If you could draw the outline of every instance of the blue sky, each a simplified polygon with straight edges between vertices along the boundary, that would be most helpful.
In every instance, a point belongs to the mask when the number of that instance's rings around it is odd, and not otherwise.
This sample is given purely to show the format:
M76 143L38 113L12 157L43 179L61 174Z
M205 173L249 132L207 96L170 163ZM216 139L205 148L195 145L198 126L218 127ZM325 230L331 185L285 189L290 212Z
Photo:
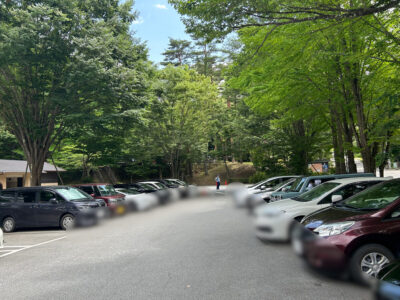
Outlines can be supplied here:
M149 51L149 59L156 63L163 61L163 58L162 54L168 46L168 36L177 39L185 39L190 40L190 36L185 33L185 25L181 22L179 14L175 11L173 7L169 5L167 0L135 0L134 9L139 12L139 17L132 26L132 30L135 32L135 36L140 38L142 41L146 41Z

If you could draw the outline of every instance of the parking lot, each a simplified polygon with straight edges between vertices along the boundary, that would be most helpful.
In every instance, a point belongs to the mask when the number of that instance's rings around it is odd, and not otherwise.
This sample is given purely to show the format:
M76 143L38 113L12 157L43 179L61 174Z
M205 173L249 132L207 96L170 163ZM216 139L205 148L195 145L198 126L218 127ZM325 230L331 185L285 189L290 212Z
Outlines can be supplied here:
M5 235L6 245L0 252L1 280L1 299L111 299L216 299L369 299L369 293L356 286L316 276L307 271L288 245L264 243L255 238L251 220L244 212L233 208L231 200L221 196L212 198L201 198L175 202L148 212L132 214L107 221L97 227L66 232L59 230L21 231Z

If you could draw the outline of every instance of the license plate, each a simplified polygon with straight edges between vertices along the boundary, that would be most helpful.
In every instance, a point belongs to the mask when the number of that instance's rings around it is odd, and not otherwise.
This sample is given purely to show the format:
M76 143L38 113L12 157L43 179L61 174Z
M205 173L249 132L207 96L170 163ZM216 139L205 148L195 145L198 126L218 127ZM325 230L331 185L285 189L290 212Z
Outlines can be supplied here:
M117 211L118 214L123 214L125 212L125 208L122 206L118 206L116 211Z

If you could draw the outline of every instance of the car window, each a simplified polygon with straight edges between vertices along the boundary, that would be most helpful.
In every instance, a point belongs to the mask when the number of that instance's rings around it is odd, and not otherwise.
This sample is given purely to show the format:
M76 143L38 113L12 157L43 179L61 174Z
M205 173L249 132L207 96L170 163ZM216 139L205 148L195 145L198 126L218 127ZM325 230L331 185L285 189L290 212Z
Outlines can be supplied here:
M60 196L56 199L59 199L62 195L63 201L74 201L87 200L92 199L88 194L81 190L77 188L70 187L67 187L63 188L59 188L58 187L57 192Z
M96 186L99 191L101 196L110 196L117 195L117 193L114 188L113 186L109 185L98 185Z
M0 203L9 203L13 201L13 198L8 197L0 196Z
M39 202L42 203L49 203L51 199L56 198L57 198L55 194L53 192L47 191L41 191L40 194L40 198Z
M266 182L259 187L263 186L267 187L267 188L276 186L277 185L281 183L281 179L279 177L278 179L274 179L267 182Z
M18 202L29 203L35 203L36 201L36 192L34 191L21 191L17 193L17 200Z
M318 204L328 204L332 202L332 196L334 195L338 195L342 196L342 199L346 199L365 189L365 185L359 184L349 184L337 190L323 198Z
M327 182L327 183L322 184L312 190L300 195L300 196L293 198L293 199L297 201L306 202L311 201L319 197L333 189L340 185L340 183Z
M155 183L156 186L161 189L165 189L168 187L164 185L165 184L159 183Z
M396 180L392 180L372 187L340 203L345 207L360 210L377 210L383 208L387 206L400 197L400 181Z
M290 192L299 192L304 184L307 180L308 179L304 177L300 177L295 180L291 186L291 188L287 191Z
M0 202L4 203L9 202L11 202L15 200L15 194L14 190L13 192L8 192L6 191L1 193L1 197Z
M93 194L93 187L91 186L81 186L78 188L85 192L89 194L89 195L92 194Z
M284 187L288 189L290 189L290 188L292 184L292 183L289 182L293 182L293 179L289 179L287 180L286 180L277 184L274 187L273 185L273 189L274 191L278 191L280 189Z

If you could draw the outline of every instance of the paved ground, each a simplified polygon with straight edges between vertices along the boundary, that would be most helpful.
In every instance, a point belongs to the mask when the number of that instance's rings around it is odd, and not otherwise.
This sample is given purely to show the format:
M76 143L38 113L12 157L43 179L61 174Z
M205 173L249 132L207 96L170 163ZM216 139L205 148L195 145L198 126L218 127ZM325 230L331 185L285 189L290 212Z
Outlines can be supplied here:
M251 221L243 211L236 210L225 197L210 199L197 199L179 202L144 213L131 215L110 221L98 227L66 233L61 231L28 231L5 235L8 253L0 251L0 299L7 299L277 299L369 299L366 292L349 284L334 282L314 276L305 271L302 264L292 252L289 246L282 244L264 244L254 237ZM11 253L13 245L27 248ZM5 253L11 254L1 257Z

